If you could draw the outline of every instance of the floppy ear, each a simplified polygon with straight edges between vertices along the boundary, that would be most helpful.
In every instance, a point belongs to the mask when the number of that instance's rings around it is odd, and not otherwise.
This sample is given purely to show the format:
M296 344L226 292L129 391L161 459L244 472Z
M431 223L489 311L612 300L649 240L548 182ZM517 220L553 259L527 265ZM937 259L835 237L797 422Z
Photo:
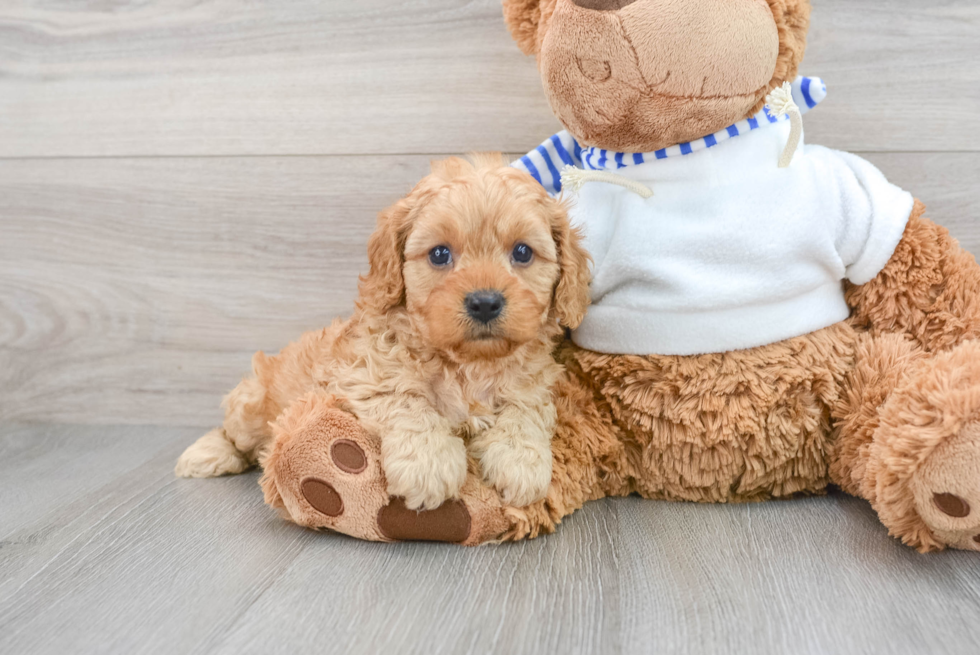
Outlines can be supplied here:
M540 45L557 0L503 0L503 10L505 22L513 38L523 53L527 55L535 55L539 53Z
M361 308L369 308L380 314L388 311L404 302L404 284L402 269L404 262L403 249L408 230L410 214L414 204L411 200L414 192L379 214L376 229L368 240L368 254L370 269L367 275L359 278L360 297L356 304Z
M560 276L554 292L554 311L561 325L574 329L580 324L590 303L590 293L589 289L591 257L581 245L582 237L578 229L572 228L568 219L567 212L563 206L559 205L555 209L552 219L552 233L556 244L560 269Z

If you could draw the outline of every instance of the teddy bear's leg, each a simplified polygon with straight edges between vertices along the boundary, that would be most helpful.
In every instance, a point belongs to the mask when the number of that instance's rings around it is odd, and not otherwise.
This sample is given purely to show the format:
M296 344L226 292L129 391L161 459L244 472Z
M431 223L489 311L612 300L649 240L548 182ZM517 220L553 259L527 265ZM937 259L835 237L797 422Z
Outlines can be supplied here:
M855 325L868 329L875 334L897 332L909 334L927 351L933 352L951 348L966 340L980 338L980 266L969 252L963 250L947 231L924 216L925 206L917 201L902 238L886 267L869 283L847 289L847 298Z
M865 335L857 345L857 363L847 382L841 403L835 409L838 431L830 466L831 478L847 492L868 499L891 534L923 552L949 547L980 551L980 341L968 341L942 353L928 353L904 335L888 334L879 336Z
M600 497L596 452L617 448L601 416L585 390L566 379L560 382L557 391L558 425L553 443L553 480L546 499L525 507L503 507L496 491L481 480L477 463L470 459L470 473L459 500L447 502L435 510L419 512L407 509L401 499L389 497L380 459L380 439L363 429L355 417L339 408L331 395L314 392L299 399L282 414L274 426L275 443L260 462L265 470L261 483L267 503L280 510L286 518L306 527L327 528L365 540L384 541L417 540L453 542L471 546L489 541L524 539L552 532L561 519L587 500Z
M435 510L420 512L407 509L402 500L389 497L380 459L380 439L364 429L353 415L342 410L331 395L313 392L299 399L286 409L274 425L275 440L271 450L260 462L265 470L261 482L267 503L280 510L285 517L305 527L327 528L358 538L375 541L420 540L464 543L470 545L496 538L508 528L499 499L472 474L463 489L463 499L447 502Z

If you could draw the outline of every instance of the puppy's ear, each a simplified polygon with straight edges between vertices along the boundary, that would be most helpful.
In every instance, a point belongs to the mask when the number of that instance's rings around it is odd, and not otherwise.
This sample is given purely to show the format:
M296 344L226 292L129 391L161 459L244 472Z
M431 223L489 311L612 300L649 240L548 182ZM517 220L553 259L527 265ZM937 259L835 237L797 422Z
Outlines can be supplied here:
M368 240L368 256L370 267L368 274L359 278L360 297L357 303L359 307L372 310L381 314L403 303L405 290L402 270L404 262L403 249L409 226L409 219L415 205L413 192L379 214L376 229Z
M581 244L582 237L578 229L571 227L565 207L556 203L552 218L552 232L556 245L560 270L560 276L554 292L554 311L561 325L574 329L581 323L590 302L590 294L589 287L591 258Z
M503 0L503 10L505 22L513 38L523 53L527 55L537 55L557 0Z

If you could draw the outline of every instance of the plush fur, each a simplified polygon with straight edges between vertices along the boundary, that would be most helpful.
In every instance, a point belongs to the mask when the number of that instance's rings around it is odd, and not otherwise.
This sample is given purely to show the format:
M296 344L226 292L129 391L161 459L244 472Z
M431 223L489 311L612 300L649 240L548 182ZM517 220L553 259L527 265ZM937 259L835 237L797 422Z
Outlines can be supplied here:
M466 479L468 454L478 460L484 477L507 502L522 506L544 496L552 475L551 438L556 421L550 388L562 371L550 354L564 326L578 325L588 304L587 281L588 262L563 208L525 174L507 167L499 155L478 159L475 166L457 158L433 164L433 172L405 198L383 213L368 246L371 271L363 280L354 316L321 331L309 333L274 357L258 353L253 360L254 374L226 396L224 428L208 433L184 453L177 464L177 475L197 477L236 473L264 458L273 442L273 423L292 403L313 389L336 400L331 402L356 416L365 430L380 437L381 458L390 494L403 497L408 509L435 508L458 496ZM486 289L499 290L505 303L500 316L486 325L473 320L466 311L467 295ZM451 248L452 263L434 267L428 255L437 245ZM530 263L513 261L513 248L521 242L534 250ZM293 409L278 424L281 431L301 420Z

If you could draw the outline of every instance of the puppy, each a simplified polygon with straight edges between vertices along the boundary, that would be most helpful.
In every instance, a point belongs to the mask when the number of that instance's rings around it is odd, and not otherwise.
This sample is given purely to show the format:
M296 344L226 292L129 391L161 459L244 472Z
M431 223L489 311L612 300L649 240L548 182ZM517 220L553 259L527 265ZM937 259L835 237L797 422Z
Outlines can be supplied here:
M258 352L253 359L254 376L241 382L224 400L224 426L208 433L185 451L175 467L178 477L207 477L240 472L262 461L272 442L271 422L293 401L313 389L322 390L381 439L381 460L391 496L402 496L410 509L432 509L457 496L466 477L469 454L480 463L485 480L498 490L506 504L522 506L544 497L551 478L550 442L556 419L550 388L561 372L551 353L564 328L578 326L588 305L589 260L561 202L551 198L528 174L506 166L500 155L479 155L470 162L457 158L433 163L431 172L403 199L379 215L377 228L368 243L370 272L361 279L355 311L351 319L305 335L273 357Z

